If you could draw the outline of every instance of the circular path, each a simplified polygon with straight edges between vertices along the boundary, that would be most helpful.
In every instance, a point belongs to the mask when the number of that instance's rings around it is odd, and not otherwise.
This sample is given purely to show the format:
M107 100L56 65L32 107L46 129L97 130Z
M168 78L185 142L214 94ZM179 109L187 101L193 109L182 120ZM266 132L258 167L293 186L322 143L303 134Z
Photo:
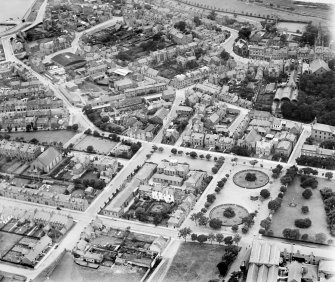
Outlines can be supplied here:
M249 213L248 213L247 209L239 205L233 204L223 204L215 207L211 210L209 215L210 219L217 218L218 218L222 221L222 225L225 226L229 226L242 224L242 218L248 216ZM227 207L231 207L235 212L235 216L231 218L228 218L223 215L223 213Z
M261 171L257 170L250 169L248 170L243 170L239 172L238 172L233 176L233 180L236 185L243 188L251 189L255 189L260 188L264 186L269 182L269 178L267 174ZM256 175L256 180L254 181L248 181L244 178L246 178L247 173L252 173Z

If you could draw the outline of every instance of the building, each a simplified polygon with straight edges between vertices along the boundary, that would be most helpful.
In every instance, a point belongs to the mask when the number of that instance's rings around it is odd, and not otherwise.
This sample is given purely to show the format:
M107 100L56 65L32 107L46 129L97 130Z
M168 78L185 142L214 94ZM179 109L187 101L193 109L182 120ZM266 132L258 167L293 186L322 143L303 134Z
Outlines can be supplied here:
M311 137L320 142L332 139L335 137L335 128L331 126L323 124L317 123L316 123L312 125L312 128Z
M253 282L257 281L262 282L277 282L280 259L280 251L276 244L264 241L259 240L255 240L252 245L251 253L249 263L249 268L247 276L246 282Z
M65 69L76 69L82 67L86 65L86 60L83 58L75 54L69 52L65 52L57 55L52 58L51 60L59 66L64 68Z
M32 266L36 265L37 262L40 257L45 255L45 252L49 249L52 244L52 241L50 237L46 235L45 235L35 244L33 245L29 244L30 250L24 256L21 260L22 263L25 264Z
M314 75L318 77L322 75L324 73L330 71L330 69L328 65L324 60L320 59L314 59L310 64L310 72Z
M327 158L335 158L335 150L326 149L318 147L319 146L313 145L303 144L302 148L301 149L301 155L306 156L314 157Z
M279 142L275 150L275 153L281 156L285 156L286 157L290 156L290 155L292 151L293 147L292 143L286 140L284 140Z
M174 188L161 185L155 185L152 190L152 199L159 201L163 201L167 203L173 203L175 200L174 195L175 193Z
M31 164L31 168L40 172L49 173L57 164L61 162L62 158L62 154L56 149L54 147L50 147L47 149Z
M156 163L152 163L146 162L142 167L137 173L134 178L138 180L140 183L141 184L146 184L156 171L158 166Z

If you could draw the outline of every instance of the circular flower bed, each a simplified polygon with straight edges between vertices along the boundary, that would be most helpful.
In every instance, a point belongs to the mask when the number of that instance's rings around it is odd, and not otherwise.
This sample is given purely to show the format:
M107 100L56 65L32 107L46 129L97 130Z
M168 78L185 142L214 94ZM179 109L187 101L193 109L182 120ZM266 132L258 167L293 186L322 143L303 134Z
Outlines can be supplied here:
M230 226L242 224L242 218L243 218L249 215L248 211L244 207L234 204L223 204L215 207L211 210L209 215L210 219L217 218L221 220L223 226ZM228 209L228 211L232 210L234 212L229 212L230 216L234 213L234 216L230 217L230 218L225 216L225 213Z
M233 180L236 185L243 188L251 189L255 189L260 188L264 186L269 182L269 178L267 174L263 172L258 170L254 170L250 169L251 170L245 170L238 172L233 176Z
M231 218L235 217L236 214L233 208L231 207L229 207L225 209L223 213L223 216L227 218Z

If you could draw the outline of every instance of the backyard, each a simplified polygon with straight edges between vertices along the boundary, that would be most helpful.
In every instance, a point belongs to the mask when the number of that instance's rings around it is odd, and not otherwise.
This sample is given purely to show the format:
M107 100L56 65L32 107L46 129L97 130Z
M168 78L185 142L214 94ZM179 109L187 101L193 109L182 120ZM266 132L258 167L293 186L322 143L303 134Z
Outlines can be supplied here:
M60 281L75 282L79 281L86 282L94 281L105 282L111 281L126 282L136 282L141 280L145 273L145 270L136 267L128 266L121 265L121 266L114 265L112 268L108 267L101 267L97 269L93 269L86 267L82 267L78 265L74 262L72 257L70 253L66 252L64 256L54 270L50 275L49 281L52 282Z
M107 155L118 143L105 139L86 135L79 143L75 145L74 149L77 150L82 151L86 151L86 150L88 146L92 146L96 153L103 154Z
M207 281L219 278L219 272L216 266L221 260L222 256L224 253L225 247L220 245L203 244L188 242L183 242L179 248L177 253L173 259L172 263L165 277L164 282L186 281L190 282L195 281Z
M271 228L275 237L283 237L282 232L286 228L296 229L294 221L297 219L308 218L312 221L311 227L302 229L303 228L298 228L301 235L308 234L308 241L315 242L315 234L319 233L323 233L327 235L327 239L330 239L329 231L327 227L326 216L323 202L321 197L320 190L322 188L331 186L331 182L317 177L319 183L318 188L312 190L313 194L311 198L306 200L302 195L304 188L300 187L300 181L297 177L293 184L289 186L281 204L281 208L273 215L272 220ZM301 210L302 206L308 206L310 211L306 214L303 214Z
M23 237L18 235L0 231L0 258L2 258L17 242Z
M72 138L76 133L77 132L66 130L59 130L55 131L46 131L26 132L22 132L10 133L11 139L14 140L17 138L22 138L26 141L29 141L35 138L41 143L46 142L57 142L57 143L61 142L64 144Z

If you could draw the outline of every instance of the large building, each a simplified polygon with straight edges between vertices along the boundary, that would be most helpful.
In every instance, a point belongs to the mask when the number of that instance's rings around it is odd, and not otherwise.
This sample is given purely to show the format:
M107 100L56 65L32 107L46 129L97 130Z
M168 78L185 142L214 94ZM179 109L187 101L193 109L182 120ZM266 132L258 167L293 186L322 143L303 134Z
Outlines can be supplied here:
M62 160L62 155L58 150L53 147L50 147L42 153L31 165L31 168L38 171L48 173Z
M335 137L335 128L331 126L323 124L318 123L314 123L312 127L311 137L320 142L332 139Z
M82 67L86 65L86 60L83 58L75 54L69 52L65 52L57 55L52 58L52 61L57 64L57 65L66 69L76 69Z

